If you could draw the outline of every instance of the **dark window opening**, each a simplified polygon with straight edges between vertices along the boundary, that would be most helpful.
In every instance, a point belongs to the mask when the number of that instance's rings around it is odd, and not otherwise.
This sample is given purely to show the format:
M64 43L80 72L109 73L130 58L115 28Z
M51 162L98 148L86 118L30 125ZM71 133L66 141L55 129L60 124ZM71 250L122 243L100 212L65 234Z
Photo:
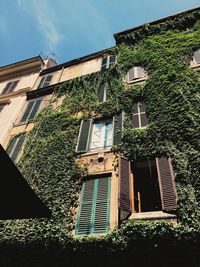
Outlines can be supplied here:
M135 212L141 212L158 211L162 210L160 193L158 177L157 169L156 164L156 160L154 159L150 159L152 160L147 160L139 161L132 163L132 168L134 179L134 204Z

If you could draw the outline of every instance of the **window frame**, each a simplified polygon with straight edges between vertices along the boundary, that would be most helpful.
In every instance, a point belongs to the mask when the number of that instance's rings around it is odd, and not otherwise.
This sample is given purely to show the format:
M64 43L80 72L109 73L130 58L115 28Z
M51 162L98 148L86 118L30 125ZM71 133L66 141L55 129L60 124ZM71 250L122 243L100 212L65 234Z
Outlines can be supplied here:
M108 55L102 58L101 66L101 70L105 70L109 69L111 65L115 65L117 62L117 56L116 55ZM112 64L111 62L111 58L114 56L115 58L115 60ZM104 64L103 65L103 60L106 59L106 63Z
M78 236L98 235L101 234L108 234L108 233L110 229L110 214L111 208L110 210L111 204L111 182L112 174L110 173L105 173L107 174L103 174L91 176L86 177L83 181L82 187L80 195L80 202L79 207L77 213L76 225L75 230L75 235ZM97 232L95 230L95 221L96 217L95 216L98 211L98 207L97 204L103 202L104 204L106 200L107 203L106 208L106 230ZM84 232L80 233L79 228L80 223L81 219L81 214L83 206L86 202L91 203L91 212L89 220L89 231L88 233ZM107 199L99 200L97 198L97 194L99 186L99 180L101 180L102 179L108 179L107 190ZM94 184L92 196L92 200L87 201L83 202L84 194L87 181L91 181L89 180L94 180Z
M132 127L135 129L142 129L147 127L148 123L144 126L142 126L142 122L141 117L142 114L145 114L147 120L148 120L147 115L146 109L146 105L144 101L139 101L133 104L136 104L137 110L138 111L134 113L133 111L132 115L132 119L134 115L136 117L138 118L138 123L139 127ZM142 103L143 103L145 107L145 111L141 111L141 107Z
M23 110L22 114L19 119L18 123L20 124L24 124L29 122L31 121L37 116L41 109L43 105L44 99L44 97L39 97L41 98L34 99L27 101L27 102L24 107ZM31 114L38 100L39 101L40 101L39 105L35 114L33 118L30 119ZM22 119L24 116L29 106L32 102L35 102L31 108L28 115L27 114L27 119L22 121Z
M12 159L13 162L17 162L19 159L23 151L24 143L25 143L26 135L25 133L19 133L21 134L17 135L11 137L7 147L6 150L6 151L11 159ZM22 142L21 147L20 145L19 150L15 158L13 159L12 157L15 152L15 151L17 148L18 143L21 141L20 138L22 138ZM14 142L13 147L10 152L10 154L8 151L10 147L12 144L12 142Z

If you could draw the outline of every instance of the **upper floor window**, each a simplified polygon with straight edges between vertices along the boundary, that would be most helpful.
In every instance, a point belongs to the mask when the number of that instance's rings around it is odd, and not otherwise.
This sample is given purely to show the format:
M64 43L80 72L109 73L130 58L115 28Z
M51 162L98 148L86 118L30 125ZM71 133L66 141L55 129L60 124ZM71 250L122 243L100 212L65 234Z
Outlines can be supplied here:
M38 112L42 102L42 101L41 97L40 99L33 100L28 102L26 106L26 108L24 112L22 117L21 118L20 122L26 122L34 118Z
M193 56L193 60L195 64L195 65L199 65L200 63L200 50L196 50L198 51L195 51Z
M106 100L106 84L105 83L101 83L98 89L98 98L99 102L105 102Z
M81 200L79 210L76 227L76 235L85 235L94 234L107 233L109 230L110 198L110 179L109 175L104 177L95 177L91 179L86 180L83 184L81 195Z
M25 139L25 134L22 134L16 137L13 137L8 146L6 150L7 152L7 153L13 161L14 162L16 162L18 159L24 143Z
M53 75L52 74L48 74L46 75L42 78L38 87L38 89L41 88L49 86L50 83L52 79Z
M14 90L16 87L19 81L20 80L15 80L17 81L8 82L2 91L1 95L2 93L2 95L5 94L9 93L13 91L14 91Z
M137 102L139 103L135 103L133 108L132 123L133 128L140 128L145 127L148 123L148 119L146 114L146 110L145 103L141 102Z
M126 82L128 83L132 83L142 81L146 79L146 77L147 77L145 72L143 68L141 67L135 66L131 68L127 73L125 77Z
M118 145L121 141L122 136L123 118L123 113L118 114L120 115L116 115L112 118L114 119L102 120L82 120L80 128L78 141L76 149L77 154L78 153L83 153L89 151L94 151L100 149L105 149L113 145Z
M101 69L103 70L107 69L112 65L116 63L116 56L114 55L110 55L108 56L103 58L102 61Z
M90 145L90 150L95 150L101 148L107 149L105 148L110 147L111 147L113 142L113 121L107 120L109 121L102 121L94 122L92 126L91 138Z

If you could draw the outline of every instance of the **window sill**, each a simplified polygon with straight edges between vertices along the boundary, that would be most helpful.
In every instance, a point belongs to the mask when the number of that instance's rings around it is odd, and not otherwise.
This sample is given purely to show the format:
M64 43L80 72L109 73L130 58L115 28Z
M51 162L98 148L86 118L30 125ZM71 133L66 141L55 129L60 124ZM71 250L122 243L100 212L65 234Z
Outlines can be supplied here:
M111 147L104 149L100 148L99 150L89 151L79 155L81 156L79 157L87 156L96 155L104 153L109 153L111 151Z
M153 211L151 212L146 212L136 213L132 213L132 215L128 218L132 219L143 220L147 220L164 219L175 219L178 217L175 214L163 212L164 211Z
M134 84L146 81L147 79L147 77L143 77L145 78L136 79L131 81L124 80L125 83L130 84Z

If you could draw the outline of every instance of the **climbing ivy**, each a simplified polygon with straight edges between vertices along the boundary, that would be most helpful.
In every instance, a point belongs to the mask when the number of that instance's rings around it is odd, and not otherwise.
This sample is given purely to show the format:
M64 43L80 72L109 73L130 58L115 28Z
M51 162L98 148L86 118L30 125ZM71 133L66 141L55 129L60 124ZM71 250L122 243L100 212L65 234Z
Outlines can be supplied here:
M165 251L169 251L173 256L178 255L177 264L185 264L185 260L192 262L193 266L197 266L197 252L199 247L200 227L200 164L199 151L200 129L200 75L198 71L190 68L190 61L194 52L199 49L200 37L200 25L198 21L199 14L196 10L194 13L158 25L144 26L140 29L125 36L120 36L120 44L110 52L117 55L117 64L109 69L74 79L66 82L56 87L54 93L57 100L62 96L63 102L59 108L53 109L53 102L37 116L33 130L27 136L23 156L18 165L24 176L35 191L52 212L52 219L9 220L0 222L0 236L1 266L64 266L71 261L77 266L87 261L88 265L96 264L110 266L118 266L124 264L131 266L130 262L139 260L144 266L168 266L173 262L168 258L164 264L161 256L165 255ZM118 227L108 235L99 237L75 238L73 236L81 186L81 179L85 174L75 159L75 150L81 118L93 117L109 117L121 110L125 111L125 125L122 144L113 148L113 152L121 152L131 160L154 157L167 154L171 156L178 196L178 223L174 225L168 222L137 222L129 220ZM143 100L146 104L149 123L145 129L131 129L132 106L139 100ZM148 78L145 82L136 85L126 84L123 78L132 66L142 66L148 74ZM98 101L98 88L102 81L106 83L107 101L102 103ZM105 255L107 260L105 264Z

